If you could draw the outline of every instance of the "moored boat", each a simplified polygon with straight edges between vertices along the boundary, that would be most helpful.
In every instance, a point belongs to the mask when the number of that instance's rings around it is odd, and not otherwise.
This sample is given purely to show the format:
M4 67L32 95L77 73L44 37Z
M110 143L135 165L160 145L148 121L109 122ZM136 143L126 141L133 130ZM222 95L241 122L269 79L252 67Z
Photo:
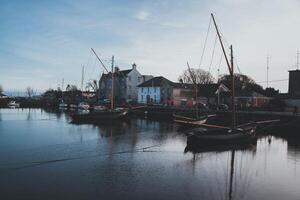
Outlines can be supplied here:
M9 108L10 107L18 107L21 105L15 101L11 101L7 104Z
M78 104L78 108L80 109L87 110L90 108L89 104L85 103L86 102L82 102Z

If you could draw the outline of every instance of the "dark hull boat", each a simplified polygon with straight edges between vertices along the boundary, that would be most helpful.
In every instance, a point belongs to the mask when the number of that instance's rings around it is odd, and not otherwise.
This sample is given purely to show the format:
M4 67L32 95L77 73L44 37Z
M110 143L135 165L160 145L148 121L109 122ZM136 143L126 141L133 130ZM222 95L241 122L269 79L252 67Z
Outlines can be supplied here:
M115 111L100 111L89 113L78 113L71 115L73 123L74 122L94 122L109 121L122 119L126 117L128 113L128 110L122 111L117 111L113 110Z
M192 147L195 146L201 147L202 146L226 145L231 145L247 143L251 143L251 142L256 140L255 132L256 130L256 124L254 123L250 123L238 127L234 129L226 128L197 128L186 132L187 136L187 145Z

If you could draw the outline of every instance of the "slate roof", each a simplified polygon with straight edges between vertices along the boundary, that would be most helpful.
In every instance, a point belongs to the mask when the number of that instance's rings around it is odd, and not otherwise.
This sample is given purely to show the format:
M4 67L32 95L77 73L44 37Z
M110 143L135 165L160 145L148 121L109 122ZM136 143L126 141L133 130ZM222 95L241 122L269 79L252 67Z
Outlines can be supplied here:
M212 84L199 84L198 87L198 94L199 96L212 97L216 95L216 91L217 91L220 85L221 84L217 84L216 83ZM227 94L229 91L229 89L227 88L225 89L228 89ZM226 87L225 84L224 87Z
M172 84L174 88L190 89L195 89L195 85L194 84L186 83L177 83L173 82Z
M121 73L126 76L134 69L129 69L127 70L120 70L119 73Z
M155 77L149 80L144 82L137 86L138 87L157 87L161 86L163 81L165 81L171 85L173 84L171 83L174 83L169 80L161 76L157 76L159 77Z

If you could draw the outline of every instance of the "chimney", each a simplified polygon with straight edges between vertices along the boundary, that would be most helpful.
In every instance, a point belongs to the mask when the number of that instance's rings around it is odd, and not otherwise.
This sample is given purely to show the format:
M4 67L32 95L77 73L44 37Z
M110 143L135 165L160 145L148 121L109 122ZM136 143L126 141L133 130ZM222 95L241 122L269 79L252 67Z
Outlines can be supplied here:
M136 64L134 62L132 65L132 69L136 69Z
M119 67L116 66L114 72L119 72Z

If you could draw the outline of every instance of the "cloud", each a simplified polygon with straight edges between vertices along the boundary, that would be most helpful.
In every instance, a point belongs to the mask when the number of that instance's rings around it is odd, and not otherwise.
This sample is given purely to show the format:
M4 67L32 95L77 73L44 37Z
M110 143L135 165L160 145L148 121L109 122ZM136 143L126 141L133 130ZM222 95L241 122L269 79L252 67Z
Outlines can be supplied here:
M270 80L285 79L288 75L287 69L295 63L295 55L300 43L300 28L295 25L300 24L299 1L291 0L282 1L278 0L220 0L216 1L200 0L175 1L171 0L135 1L128 3L123 3L111 1L98 1L90 0L84 3L80 0L68 0L61 4L51 3L40 3L30 7L30 3L26 3L26 8L31 7L33 9L26 9L21 6L16 7L6 7L6 11L0 19L4 31L0 33L0 68L1 84L11 85L15 88L23 86L6 78L14 73L7 73L14 69L20 69L26 71L23 75L28 82L34 76L38 87L48 88L50 84L56 86L64 76L66 81L71 83L80 82L81 65L86 65L88 59L93 59L93 67L87 67L87 74L100 74L103 70L94 59L89 47L94 47L99 54L101 58L105 59L115 55L117 64L123 69L130 67L131 63L136 62L141 73L147 74L162 75L172 80L176 80L178 76L186 67L186 61L190 62L194 67L198 67L202 51L211 12L215 14L218 25L226 41L234 46L234 54L242 72L252 77L258 82L266 80L266 56L270 55ZM211 27L203 62L202 68L208 71L210 63L215 35L215 29ZM216 75L222 50L217 42L215 56L211 70L212 74ZM288 83L271 83L271 85L285 91ZM224 61L221 65L221 73L227 72ZM36 71L40 67L44 72ZM92 77L86 77L87 81ZM94 68L95 73L91 73Z
M140 10L134 15L135 19L142 21L145 21L149 19L150 13L144 10Z

